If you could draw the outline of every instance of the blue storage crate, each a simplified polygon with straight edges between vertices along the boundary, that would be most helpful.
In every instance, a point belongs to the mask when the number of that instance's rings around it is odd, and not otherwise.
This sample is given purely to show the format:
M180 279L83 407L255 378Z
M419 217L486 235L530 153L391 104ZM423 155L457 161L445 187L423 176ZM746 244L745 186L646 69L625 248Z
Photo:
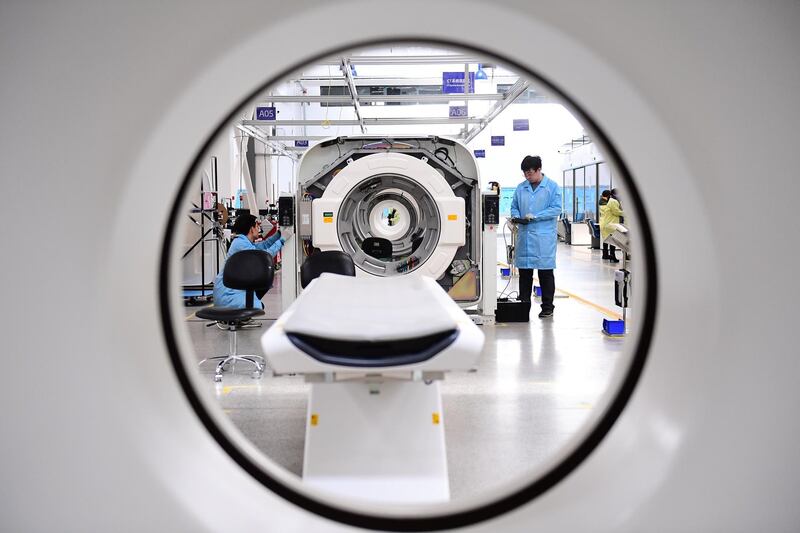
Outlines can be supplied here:
M541 287L539 286L534 286L534 292L536 297L541 297L542 295Z
M625 322L622 320L613 320L603 319L603 330L606 334L611 335L625 335Z
M509 268L501 268L501 277L506 278L510 277L510 273L511 269Z

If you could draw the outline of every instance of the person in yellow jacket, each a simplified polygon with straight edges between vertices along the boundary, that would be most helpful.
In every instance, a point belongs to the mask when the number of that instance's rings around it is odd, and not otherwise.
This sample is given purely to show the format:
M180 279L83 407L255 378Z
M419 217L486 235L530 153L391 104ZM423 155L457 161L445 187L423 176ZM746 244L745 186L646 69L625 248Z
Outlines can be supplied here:
M609 190L603 190L599 203L600 217L599 225L603 242L603 252L602 259L615 263L620 262L616 257L616 248L612 245L609 246L605 241L609 235L615 231L616 225L620 223L620 219L624 214L617 199L614 198Z

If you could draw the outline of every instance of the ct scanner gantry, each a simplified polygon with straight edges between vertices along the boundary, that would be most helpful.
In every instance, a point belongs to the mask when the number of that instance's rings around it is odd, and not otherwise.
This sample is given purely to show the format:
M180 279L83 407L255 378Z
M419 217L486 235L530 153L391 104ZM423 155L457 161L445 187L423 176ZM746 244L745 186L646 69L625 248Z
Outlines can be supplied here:
M352 257L359 277L425 276L433 278L463 308L469 311L477 323L493 322L496 305L496 228L499 221L499 197L491 192L481 193L478 167L470 149L456 141L436 136L383 136L334 137L309 148L297 168L295 197L279 199L281 227L294 226L296 235L283 249L282 264L292 266L282 269L282 288L283 308L287 309L300 292L299 267L313 251L342 250Z

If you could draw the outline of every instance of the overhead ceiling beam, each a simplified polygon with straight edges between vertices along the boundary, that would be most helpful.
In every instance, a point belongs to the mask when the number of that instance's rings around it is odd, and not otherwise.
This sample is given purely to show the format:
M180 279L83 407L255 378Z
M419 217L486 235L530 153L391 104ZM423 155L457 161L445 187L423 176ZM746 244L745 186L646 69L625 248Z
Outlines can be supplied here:
M409 77L389 76L367 76L359 75L358 80L358 86L412 86L416 85L441 86L442 82L442 76ZM291 79L292 82L301 82L305 87L322 86L347 86L346 80L336 76L332 77L326 76L300 76ZM519 78L515 75L510 75L506 76L494 76L495 83L512 83Z
M460 54L454 55L414 55L404 56L356 55L345 57L349 62L359 65L404 65L427 64L439 64L488 63L488 62L475 57ZM318 64L325 65L337 65L341 62L339 58L333 58L320 61Z
M340 68L347 83L351 95L352 101L356 116L357 117L362 134L367 132L366 130L360 108L358 93L352 76L351 65L347 58L341 59Z
M522 94L528 89L529 81L520 78L509 90L505 95L503 100L495 103L484 118L480 121L479 125L466 132L464 136L464 144L468 143L478 135L495 118L507 107L512 103Z
M396 118L362 118L364 126L388 126L411 125L438 125L451 124L455 125L470 124L480 124L486 120L484 118L468 117L449 118L435 117L417 117L409 118L400 117ZM351 119L329 120L319 119L315 120L311 119L307 120L288 120L261 121L253 120L243 120L239 122L240 125L261 127L280 126L360 126L362 122L358 120Z
M498 101L504 98L504 93L474 94L470 92L466 95L460 93L456 94L431 94L409 95L362 95L358 97L360 103L379 103L383 102L400 103L413 102L424 103L440 103L444 104L454 101L472 100L489 101ZM339 104L350 104L352 100L347 96L311 95L283 95L268 97L268 103L316 103Z
M299 140L318 141L328 139L335 136L331 135L324 136L314 135L271 135L263 130L259 130L263 135L264 138L274 141L294 141Z
M236 127L245 134L257 140L266 146L281 154L289 157L295 160L299 159L297 155L288 150L286 146L281 143L271 139L261 130L259 128L239 123Z
M307 147L302 147L286 146L283 148L284 152L280 152L285 155L286 153L291 152L297 153L300 152L304 152L309 148ZM271 147L267 147L270 148L271 150ZM258 152L257 155L259 154Z

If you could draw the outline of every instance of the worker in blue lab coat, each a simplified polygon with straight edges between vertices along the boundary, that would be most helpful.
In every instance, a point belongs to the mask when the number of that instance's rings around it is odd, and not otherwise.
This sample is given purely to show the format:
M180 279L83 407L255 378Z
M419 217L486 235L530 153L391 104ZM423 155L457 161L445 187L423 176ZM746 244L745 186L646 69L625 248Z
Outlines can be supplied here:
M282 247L286 239L278 231L271 236L257 243L254 242L260 233L260 222L253 214L246 213L238 216L232 228L232 232L236 235L229 248L227 257L244 250L257 249L265 251L274 257ZM214 281L214 302L216 307L245 308L246 291L228 288L223 283L223 271L219 272ZM253 304L254 308L264 308L261 299L267 291L256 291L256 297Z
M511 209L512 221L518 224L519 228L515 252L515 262L520 274L519 295L522 301L531 301L533 270L537 270L542 293L541 311L538 316L542 318L552 317L554 309L553 301L555 289L554 270L556 266L557 221L562 209L562 198L560 188L556 182L550 179L542 173L542 162L540 156L526 156L520 165L526 180L517 186L512 200Z

